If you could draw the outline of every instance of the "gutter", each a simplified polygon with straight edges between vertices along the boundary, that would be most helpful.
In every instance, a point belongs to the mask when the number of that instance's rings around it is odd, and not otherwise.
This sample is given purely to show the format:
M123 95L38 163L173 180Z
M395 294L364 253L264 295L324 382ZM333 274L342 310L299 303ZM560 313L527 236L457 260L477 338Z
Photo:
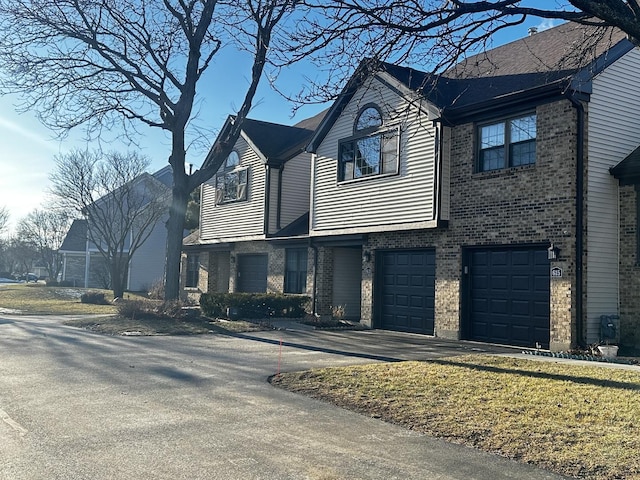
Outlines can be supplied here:
M575 241L576 261L576 334L578 346L585 347L583 312L583 266L584 244L583 237L584 221L583 217L584 213L584 139L585 113L583 104L575 98L573 94L568 94L567 98L576 109L577 114L576 177L576 237Z

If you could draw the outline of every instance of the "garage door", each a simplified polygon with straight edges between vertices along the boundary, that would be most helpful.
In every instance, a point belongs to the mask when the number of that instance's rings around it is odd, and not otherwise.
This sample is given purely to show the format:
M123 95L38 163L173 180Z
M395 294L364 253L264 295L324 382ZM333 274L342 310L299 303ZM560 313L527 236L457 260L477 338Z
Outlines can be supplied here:
M550 266L545 248L518 249L500 248L471 250L467 256L470 279L469 286L470 290L468 312L468 330L470 339L485 342L530 347L535 347L537 343L548 349L550 336Z
M237 274L238 283L237 288L237 292L264 293L267 289L267 255L259 254L252 254L248 255L238 255L237 260L238 263Z
M377 299L376 304L379 311L379 324L381 328L399 331L429 334L434 334L435 259L435 250L413 250L411 251L391 251L377 253Z

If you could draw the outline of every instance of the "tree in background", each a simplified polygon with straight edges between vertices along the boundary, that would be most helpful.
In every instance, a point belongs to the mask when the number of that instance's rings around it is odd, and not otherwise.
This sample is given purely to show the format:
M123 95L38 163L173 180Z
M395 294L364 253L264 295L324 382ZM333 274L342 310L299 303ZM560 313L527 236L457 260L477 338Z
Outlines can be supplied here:
M4 232L7 227L9 219L9 213L6 207L0 207L0 234L4 233Z
M66 211L54 210L36 210L30 213L18 223L17 230L17 237L35 246L38 252L40 260L47 270L49 279L56 280L62 269L62 256L59 252L59 249L62 244L71 224L72 219Z
M4 252L7 270L19 278L24 275L33 271L33 267L39 256L36 246L32 243L17 236L13 236L8 241Z
M171 196L168 188L145 171L151 162L146 158L132 152L125 155L114 152L105 154L77 150L56 158L55 171L51 174L52 192L60 208L64 211L77 211L87 219L87 237L108 265L114 297L122 297L127 281L130 259L148 238L157 224L167 217Z
M172 205L167 225L168 231L165 298L178 299L181 248L186 209L190 193L215 173L235 144L250 108L273 46L272 39L298 4L298 0L143 0L98 0L83 2L72 0L0 0L0 69L5 73L1 81L2 90L17 93L24 99L23 110L34 111L45 125L63 132L83 124L89 136L100 137L101 133L118 127L135 138L141 125L164 130L171 136L171 146L168 159L173 169ZM226 45L249 52L250 66L246 73L249 80L244 99L228 129L220 133L217 150L208 155L201 167L190 175L185 171L186 135L195 115L196 89L201 84L217 53ZM218 65L227 72L227 65Z

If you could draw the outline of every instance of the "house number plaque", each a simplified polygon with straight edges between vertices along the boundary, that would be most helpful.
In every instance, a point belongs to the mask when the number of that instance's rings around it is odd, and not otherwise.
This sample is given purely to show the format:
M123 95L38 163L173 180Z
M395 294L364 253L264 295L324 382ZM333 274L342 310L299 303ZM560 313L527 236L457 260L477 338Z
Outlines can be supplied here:
M562 268L558 267L553 267L551 270L551 277L554 278L560 278L563 276L563 272Z

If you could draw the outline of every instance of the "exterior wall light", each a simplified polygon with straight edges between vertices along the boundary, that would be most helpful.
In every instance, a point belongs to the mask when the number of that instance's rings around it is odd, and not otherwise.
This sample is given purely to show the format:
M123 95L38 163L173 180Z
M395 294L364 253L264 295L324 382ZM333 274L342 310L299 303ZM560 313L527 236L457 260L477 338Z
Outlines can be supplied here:
M548 259L551 260L557 260L559 257L560 253L560 249L552 243L551 243L550 247L547 249L548 255Z
M364 251L363 254L363 261L367 263L369 263L371 260L371 253L368 251Z

